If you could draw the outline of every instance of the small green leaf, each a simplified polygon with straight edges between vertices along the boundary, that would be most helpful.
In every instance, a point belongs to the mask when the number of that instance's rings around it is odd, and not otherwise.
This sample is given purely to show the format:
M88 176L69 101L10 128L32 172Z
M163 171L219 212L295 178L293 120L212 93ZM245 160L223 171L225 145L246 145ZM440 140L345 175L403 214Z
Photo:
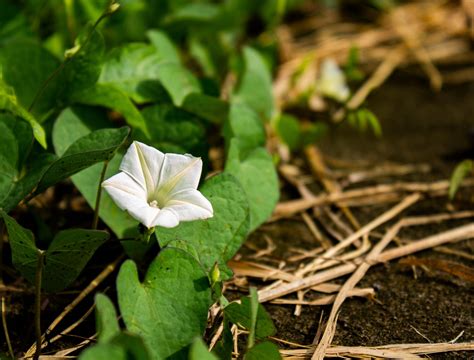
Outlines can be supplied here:
M75 141L65 152L65 153L50 166L41 179L35 192L39 193L58 182L69 177L74 174L99 162L108 161L114 156L116 152L124 143L128 137L130 130L127 126L117 129L103 129L97 130Z
M117 288L120 310L128 331L141 336L151 353L154 359L175 358L184 358L188 347L196 336L201 336L206 326L208 308L211 303L211 293L207 276L196 260L182 250L167 248L160 252L159 256L153 261L149 267L143 283L139 280L136 265L130 260L126 261L121 267L117 280Z
M31 116L26 110L32 105L33 101L44 84L52 73L59 67L60 63L55 57L34 40L22 38L17 38L7 43L0 50L0 62L3 73L3 81L14 88L18 102L14 101L25 113L19 117ZM48 80L48 85L41 90L41 96L37 98L32 113L35 117L39 118L56 106L62 80L60 75Z
M183 109L215 124L222 124L226 118L228 114L229 108L227 102L215 97L200 93L191 93L187 95L182 105Z
M231 142L226 164L225 172L234 175L240 182L246 193L250 207L250 230L252 231L268 219L277 203L279 198L279 187L277 174L271 157L265 148L258 148L247 154L242 154L240 141L234 137Z
M134 128L140 129L145 135L149 136L149 132L145 122L137 108L123 91L111 85L101 84L97 84L81 92L75 94L72 99L76 103L88 105L102 106L116 111L122 114L129 125Z
M111 360L109 359L118 360L151 360L149 353L143 341L139 336L125 332L121 332L105 343L100 343L88 348L80 354L79 360Z
M106 57L99 80L99 84L112 85L119 89L138 103L161 100L167 97L166 91L163 89L158 80L159 76L158 69L162 61L170 56L169 54L159 54L155 46L143 44L126 44L128 45L113 49Z
M467 176L473 172L474 168L474 162L471 160L464 160L456 166L451 176L449 190L449 200L453 200L462 182Z
M208 351L207 347L201 338L197 337L194 341L191 347L189 355L189 360L218 360L218 358L213 354Z
M15 267L25 278L34 283L39 251L36 247L33 233L29 230L22 227L13 218L9 216L2 210L0 210L0 215L4 220L9 237L12 255L12 262Z
M233 102L231 105L229 116L226 122L223 130L226 141L229 147L232 138L238 138L242 151L250 151L254 149L265 145L266 137L265 130L263 124L255 111L246 104Z
M249 47L245 47L243 53L245 67L238 86L233 96L233 99L240 100L254 109L265 122L270 119L274 112L274 102L272 92L272 81L270 72L262 56L254 49Z
M161 60L163 60L180 64L181 62L179 54L177 49L173 43L167 35L163 31L155 30L149 30L146 34L152 45L157 50Z
M106 343L110 341L113 337L120 333L120 329L114 304L112 302L106 295L102 294L97 294L95 298L96 310L96 328L98 335L98 343Z
M268 341L263 342L258 344L251 348L244 356L244 360L279 360L282 358L276 345Z
M186 68L180 64L172 62L164 62L158 68L158 74L160 82L167 91L172 99L175 106L181 107L188 95L201 92L200 84L191 72Z
M145 120L147 126L150 130L150 137L154 146L164 152L185 152L206 158L209 146L206 137L206 130L199 118L170 104L161 104L148 107L142 110L142 115Z
M300 124L298 120L293 116L286 114L282 114L277 118L276 122L275 129L278 135L283 142L288 145L291 150L295 150L299 148L301 144L301 133Z
M199 257L198 259L208 273L217 261L222 266L233 257L244 241L249 229L249 206L243 189L232 175L218 175L206 181L200 190L211 203L214 210L214 215L211 219L180 223L177 228L169 229L159 227L156 231L161 247L170 244L177 246L176 242L181 241L192 245Z
M64 69L65 93L69 97L76 93L93 86L97 81L100 75L105 46L103 37L99 31L93 28L91 23L79 34L75 42L75 46L79 47L78 52L74 54L70 60L66 62Z
M77 278L99 246L103 244L109 237L108 233L104 231L91 230L85 229L70 229L58 232L55 236L45 255L45 266L43 274L43 281L42 285L45 290L49 292L56 292L62 290L71 284Z
M255 337L258 339L263 339L276 333L276 329L270 317L263 306L257 302L253 301L248 297L241 297L241 304L234 302L230 303L224 310L224 313L231 322L240 326L250 331L252 327L255 323ZM253 314L252 306L257 307L258 311ZM252 314L256 317L252 320Z
M47 147L45 131L39 123L34 117L34 116L25 109L20 105L19 105L13 89L6 85L0 77L0 111L2 110L7 111L20 118L28 122L33 130L33 134L35 138L40 144L43 148Z

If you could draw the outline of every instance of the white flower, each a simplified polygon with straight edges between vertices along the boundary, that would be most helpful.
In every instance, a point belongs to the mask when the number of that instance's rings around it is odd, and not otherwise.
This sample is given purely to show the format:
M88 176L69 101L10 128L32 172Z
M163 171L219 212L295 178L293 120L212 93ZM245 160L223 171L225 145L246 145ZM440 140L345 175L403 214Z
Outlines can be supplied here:
M187 154L183 155L170 153L164 154L156 149L139 142L134 141L129 148L122 161L120 167L121 172L104 181L102 185L119 207L124 210L148 228L159 226L171 228L177 226L180 221L188 221L213 217L213 209L211 203L197 190L202 170L202 160Z
M343 102L347 100L350 94L349 86L348 88L344 74L334 60L329 58L324 60L321 66L321 73L316 83L316 90L323 95L334 99L340 102Z

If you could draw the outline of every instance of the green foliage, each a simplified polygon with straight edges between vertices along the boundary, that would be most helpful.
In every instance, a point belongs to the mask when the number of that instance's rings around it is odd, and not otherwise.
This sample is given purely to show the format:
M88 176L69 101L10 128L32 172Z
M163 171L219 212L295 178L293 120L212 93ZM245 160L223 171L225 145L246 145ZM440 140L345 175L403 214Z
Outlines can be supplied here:
M101 294L97 294L95 298L96 312L96 327L98 334L98 343L106 343L114 338L120 331L116 310L111 300L105 295Z
M263 342L258 344L253 347L248 351L246 353L244 357L245 360L277 360L282 358L279 352L278 347L274 344L268 341Z
M471 160L464 160L457 165L453 172L451 176L449 190L449 200L453 200L462 182L467 176L473 172L474 168L474 162Z
M139 336L125 332L121 332L105 343L100 343L85 350L79 357L80 360L107 360L111 359L118 360L151 360L152 358L143 341Z
M208 307L211 303L211 296L208 278L198 262L190 255L183 251L169 247L161 251L158 257L152 262L142 283L139 280L136 266L131 260L127 261L122 265L117 280L117 286L119 305L127 330L142 337L154 359L171 358L186 358L186 347L190 345L195 337L202 334L206 325Z
M254 48L246 47L243 52L244 69L237 89L233 95L233 99L242 101L251 107L266 121L270 119L274 112L274 103L272 93L272 84L270 72L261 55Z
M247 196L250 208L250 230L253 231L267 219L271 214L279 198L279 190L277 174L271 156L264 148L257 148L244 154L242 150L239 138L233 138L230 143L230 147L226 163L225 172L234 175L240 182Z
M221 267L225 267L226 262L233 257L244 241L249 231L249 204L241 186L232 175L222 174L209 179L200 190L211 203L214 210L214 215L212 219L181 223L178 227L172 229L158 228L156 232L161 245L181 246L185 244L192 247L195 251L198 260L207 271L211 270L216 261Z
M382 129L379 121L377 117L371 111L366 108L361 108L349 113L347 117L347 120L350 125L364 133L369 127L372 131L376 137L382 137Z
M78 276L92 256L96 249L108 239L108 233L102 231L82 229L70 229L59 232L55 237L46 251L44 258L45 267L43 273L42 288L51 292L59 291L70 285ZM34 283L36 269L39 251L35 244L33 233L27 229L20 226L14 219L7 215L4 211L0 211L0 213L6 225L12 250L12 254L13 264L28 281Z
M218 360L218 358L213 354L208 351L207 347L203 341L199 338L196 338L193 343L190 349L189 358L189 360Z

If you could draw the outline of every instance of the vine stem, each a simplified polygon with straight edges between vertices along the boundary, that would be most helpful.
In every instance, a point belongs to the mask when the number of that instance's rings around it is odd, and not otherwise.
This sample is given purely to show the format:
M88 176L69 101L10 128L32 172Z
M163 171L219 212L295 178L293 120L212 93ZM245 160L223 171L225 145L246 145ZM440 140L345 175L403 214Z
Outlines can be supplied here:
M36 347L36 351L33 358L34 360L38 360L40 356L41 352L42 333L41 330L41 295L42 275L43 271L44 259L45 252L42 250L38 250L38 255L36 271L35 282L35 323Z
M2 296L1 301L2 321L3 328L8 348L10 356L13 360L15 358L9 334L8 329L6 318L6 312L5 297Z
M99 216L99 210L101 198L102 191L102 187L101 185L104 180L106 172L108 165L109 161L104 161L104 163L100 177L96 197L95 207L94 212L94 216L92 224L92 229L95 230L97 229Z

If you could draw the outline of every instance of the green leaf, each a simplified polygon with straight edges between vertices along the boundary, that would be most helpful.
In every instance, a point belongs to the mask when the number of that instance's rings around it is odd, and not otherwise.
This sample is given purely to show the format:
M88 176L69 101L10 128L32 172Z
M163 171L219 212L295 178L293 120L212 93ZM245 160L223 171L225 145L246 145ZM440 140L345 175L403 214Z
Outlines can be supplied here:
M200 3L191 3L181 7L176 11L167 17L166 17L165 21L168 23L181 21L188 22L205 22L203 23L211 22L219 13L219 8L216 4Z
M231 322L251 331L252 326L252 300L248 297L242 297L240 304L236 302L231 303L224 309L224 313ZM276 333L276 329L270 317L263 306L263 305L256 303L258 310L256 313L255 324L255 335L257 339L262 339L275 334Z
M67 287L76 279L87 264L94 253L109 237L108 233L104 231L81 229L68 229L57 233L45 254L45 267L43 273L43 278L42 287L49 292L55 292L60 291Z
M63 71L65 84L65 91L67 96L70 97L74 94L93 86L97 81L100 76L105 46L104 39L100 32L93 28L91 23L79 35L75 41L75 45L79 50L66 63Z
M471 160L464 160L456 166L451 176L449 190L449 200L453 200L462 182L467 176L473 172L474 168L474 162Z
M158 80L159 76L158 69L162 61L170 56L169 54L160 55L155 46L143 44L129 44L112 50L106 57L99 80L99 83L113 86L121 90L136 102L141 103L166 99L167 95Z
M11 217L7 215L4 211L0 209L0 215L4 220L9 237L9 241L12 254L12 262L15 267L25 278L34 283L37 261L39 252L35 244L33 233L29 230L22 227Z
M301 144L301 131L300 124L297 118L291 115L287 114L282 114L276 119L275 129L280 139L292 150L298 149Z
M205 329L208 309L211 303L211 293L207 277L197 261L182 250L171 248L166 248L160 252L159 256L153 261L149 267L143 283L139 280L136 265L130 260L126 261L121 267L117 280L117 288L120 310L128 331L140 335L151 352L154 359L173 358L179 359L186 358L187 348L196 336L200 336Z
M97 109L92 109L84 107L73 107L63 111L58 118L53 129L53 142L56 152L60 155L64 154L67 148L79 138L88 134L92 131L108 125L105 114ZM101 199L99 211L99 216L114 232L120 238L134 235L138 222L128 215L128 213L118 208L114 202L105 191L103 192ZM90 206L94 208L101 173L103 166L102 164L96 164L72 176L72 181L84 197ZM118 173L123 154L118 152L109 162L105 176L106 179Z
M268 341L265 341L254 346L245 354L244 359L247 360L280 360L281 356L279 352L278 347L274 344Z
M80 354L79 360L111 360L109 359L118 360L150 360L151 358L147 349L143 341L139 336L125 332L121 332L105 343L100 343L88 348Z
M315 123L303 124L301 131L301 146L304 147L313 144L322 138L326 133L328 129L327 125L321 122L317 122Z
M243 189L233 176L221 174L207 180L200 190L211 203L214 210L214 215L211 219L180 223L178 227L172 229L162 228L157 228L156 233L161 245L174 244L179 241L192 245L198 255L199 262L203 265L208 273L216 261L222 266L233 257L244 241L249 229L249 206Z
M104 241L108 239L109 234L103 231L81 229L68 229L60 232L56 235L44 256L44 261L45 265L43 273L42 288L51 292L60 291L72 283L78 276L92 256L95 251ZM38 255L39 251L36 247L34 237L31 231L20 226L13 218L9 216L2 210L0 210L0 216L2 216L6 225L12 250L12 261L16 269L30 282L34 284Z
M7 111L20 118L26 121L30 124L35 138L40 144L43 148L47 147L45 131L35 118L26 110L20 105L19 105L13 89L5 84L0 77L0 111Z
M202 340L202 339L198 337L194 341L191 347L189 355L189 360L218 360L218 358L213 354L209 352L206 345Z
M75 94L72 99L75 102L80 104L100 106L112 109L122 114L129 125L134 128L140 129L145 135L149 136L149 132L145 122L138 110L125 93L121 90L111 85L97 84L81 92Z
M279 198L279 190L278 179L272 158L265 148L258 148L247 154L242 155L241 145L239 140L234 138L231 142L226 164L225 172L234 175L240 182L246 193L250 207L250 230L252 231L268 219L277 203Z
M228 147L232 138L238 138L242 151L249 151L261 146L264 146L266 141L266 136L263 124L254 110L245 104L233 102L231 105L229 116L225 124L223 131Z
M120 333L120 329L116 312L115 307L111 300L107 296L103 294L98 294L95 296L96 312L96 328L98 335L98 343L106 343L110 341L115 336Z
M0 199L0 208L3 208L7 212L11 211L14 208L28 195L33 191L40 181L43 175L46 171L57 158L57 157L50 153L41 153L43 154L36 155L28 160L24 171L20 174L16 174L8 190L0 194L4 197Z
M161 60L163 60L180 64L181 62L179 54L177 49L165 32L157 30L149 30L146 34L152 45L157 50Z
M44 174L35 192L39 193L58 182L69 177L74 174L97 163L110 160L124 143L129 135L130 130L127 126L117 129L103 129L97 130L80 138L71 145L67 149L62 156L53 163Z
M237 99L242 101L254 109L259 115L265 121L270 119L274 112L274 102L272 92L272 81L270 72L262 56L254 49L246 46L243 51L243 55L245 67L238 86L232 98L237 100Z
M209 146L206 137L206 130L199 118L169 104L162 104L148 107L142 110L142 115L145 120L147 126L150 130L150 137L154 146L164 152L186 152L198 156L207 157L208 150Z
M11 145L17 148L9 150L5 147L2 148L6 151L15 151L17 159L15 166L17 170L21 170L29 154L33 144L34 139L31 127L27 122L22 119L17 118L10 114L0 114L0 123L6 125L15 138L15 145ZM5 140L2 140L2 144L3 144Z
M200 85L198 81L190 71L181 65L173 62L168 62L166 63L162 63L158 68L158 74L160 82L167 91L172 99L173 103L178 107L182 106L187 96L193 93L200 93L201 91Z
M222 124L227 117L229 109L227 102L215 97L200 93L191 93L187 95L182 105L183 109L215 124Z
M0 62L3 73L3 81L14 88L20 107L26 109L31 106L34 98L50 75L59 67L60 62L37 42L29 39L15 39L0 49ZM32 112L38 118L56 106L58 96L60 89L61 81L60 77L56 77L48 81L48 85L43 89L41 95L37 100Z

